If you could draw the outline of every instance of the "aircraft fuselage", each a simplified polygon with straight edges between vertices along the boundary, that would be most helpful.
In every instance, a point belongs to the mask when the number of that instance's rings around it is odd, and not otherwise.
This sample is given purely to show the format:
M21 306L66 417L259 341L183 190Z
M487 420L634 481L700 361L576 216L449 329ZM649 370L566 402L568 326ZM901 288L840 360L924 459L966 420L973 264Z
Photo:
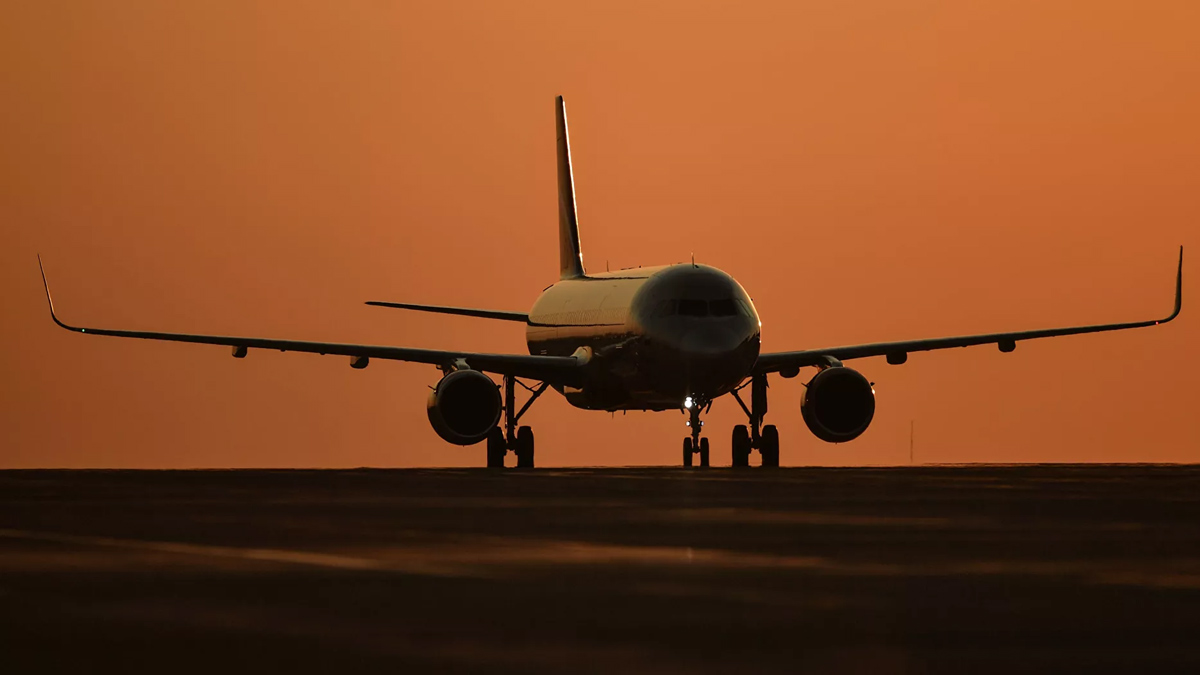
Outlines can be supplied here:
M530 311L526 338L531 355L570 356L582 348L591 350L589 374L583 386L558 388L573 406L588 409L617 410L661 410L681 408L687 396L700 405L729 392L749 375L759 354L761 322L750 298L740 284L729 275L711 266L688 263L662 267L633 269L562 280L544 290Z

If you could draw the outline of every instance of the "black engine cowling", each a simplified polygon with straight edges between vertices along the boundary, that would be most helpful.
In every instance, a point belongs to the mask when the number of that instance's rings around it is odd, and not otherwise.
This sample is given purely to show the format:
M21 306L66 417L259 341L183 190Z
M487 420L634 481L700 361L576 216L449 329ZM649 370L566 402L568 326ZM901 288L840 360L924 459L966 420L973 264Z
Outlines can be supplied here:
M847 442L860 436L870 426L875 410L875 398L872 385L862 374L848 367L831 367L818 372L808 384L801 408L803 418L811 432L821 440L832 443Z
M499 421L502 409L502 402L498 387L489 377L478 371L470 370L458 370L443 377L429 397L427 403L427 414L432 427L443 440L458 445L470 445L483 441Z

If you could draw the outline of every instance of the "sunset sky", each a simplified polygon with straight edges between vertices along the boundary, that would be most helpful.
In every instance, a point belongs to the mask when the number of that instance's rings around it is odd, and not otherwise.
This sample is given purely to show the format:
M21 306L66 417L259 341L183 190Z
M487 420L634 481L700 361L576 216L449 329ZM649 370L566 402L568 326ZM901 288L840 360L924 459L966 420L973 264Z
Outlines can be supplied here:
M80 325L523 353L520 325L365 307L363 300L413 301L525 311L558 271L553 97L567 98L585 265L595 270L696 260L730 272L748 289L763 317L763 351L1161 317L1170 312L1178 245L1187 247L1182 318L1167 327L1020 343L1012 355L987 347L914 355L902 367L874 358L852 363L877 384L878 408L873 427L853 443L832 447L810 436L800 416L801 380L772 379L769 421L781 429L783 464L907 464L911 421L915 422L917 462L1200 461L1200 2L595 2L11 2L0 8L0 284L0 467L482 466L485 450L445 445L425 420L425 398L440 374L431 366L376 361L360 372L342 358L254 351L239 361L225 348L84 336L57 329L46 311L35 254L42 253L61 317ZM678 464L685 419L680 413L610 414L577 410L549 394L522 421L535 426L539 466ZM732 399L720 399L706 421L717 465L729 465L729 429L745 419Z

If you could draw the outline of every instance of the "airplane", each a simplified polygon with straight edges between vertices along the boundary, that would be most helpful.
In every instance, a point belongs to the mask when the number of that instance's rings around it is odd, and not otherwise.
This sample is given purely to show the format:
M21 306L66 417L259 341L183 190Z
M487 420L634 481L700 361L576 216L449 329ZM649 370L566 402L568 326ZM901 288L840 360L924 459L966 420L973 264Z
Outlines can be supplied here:
M251 348L346 356L354 369L366 368L372 358L432 364L442 375L427 399L427 416L435 432L446 442L463 446L485 443L487 468L503 468L511 450L519 468L534 467L535 440L531 427L518 425L521 418L549 387L577 408L605 411L685 411L690 434L682 442L682 466L710 466L710 445L701 418L718 398L729 394L746 414L747 424L734 426L731 442L732 467L748 467L753 450L759 451L761 467L779 467L780 440L776 425L766 424L768 375L794 379L802 369L816 369L805 385L800 413L809 430L822 441L839 444L859 438L871 424L876 404L873 383L843 362L882 355L890 365L904 364L911 353L995 343L1001 352L1013 352L1018 341L1152 326L1173 321L1181 312L1183 247L1179 254L1173 313L1156 320L853 345L785 352L760 352L762 322L749 294L731 275L708 265L689 263L597 273L586 272L581 249L565 102L556 97L560 279L542 292L528 313L371 300L367 305L524 323L529 355L504 354L256 338L74 327L57 317L43 267L42 276L53 322L64 329L86 334L227 346L235 358L245 358ZM524 404L517 410L516 384L530 392ZM750 404L739 393L748 387Z

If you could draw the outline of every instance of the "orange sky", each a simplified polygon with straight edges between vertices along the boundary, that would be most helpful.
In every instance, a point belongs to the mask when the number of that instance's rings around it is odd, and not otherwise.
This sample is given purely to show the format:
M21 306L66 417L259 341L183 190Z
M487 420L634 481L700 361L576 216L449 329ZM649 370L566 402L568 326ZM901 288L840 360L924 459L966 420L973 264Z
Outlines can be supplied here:
M569 109L585 261L594 270L696 259L729 271L750 291L764 319L764 350L1149 318L1169 313L1177 245L1189 245L1183 317L1164 328L1023 343L1007 356L990 347L914 355L899 368L876 358L853 364L877 383L878 411L870 431L847 446L826 446L807 433L798 411L801 381L773 379L770 421L781 427L783 464L907 464L909 421L915 419L917 461L1199 461L1200 303L1200 2L896 2L564 3L237 2L7 3L0 11L0 233L1 467L480 466L484 450L446 445L428 427L423 401L439 373L430 366L381 362L357 372L342 358L257 352L237 361L223 348L92 338L56 329L47 315L34 254L41 251L64 319L85 325L523 352L523 331L516 325L363 307L370 298L524 310L557 274L553 98L562 93ZM674 413L616 415L577 411L553 394L532 408L539 465L677 464L685 419ZM724 398L707 418L717 464L729 464L729 428L745 418Z

